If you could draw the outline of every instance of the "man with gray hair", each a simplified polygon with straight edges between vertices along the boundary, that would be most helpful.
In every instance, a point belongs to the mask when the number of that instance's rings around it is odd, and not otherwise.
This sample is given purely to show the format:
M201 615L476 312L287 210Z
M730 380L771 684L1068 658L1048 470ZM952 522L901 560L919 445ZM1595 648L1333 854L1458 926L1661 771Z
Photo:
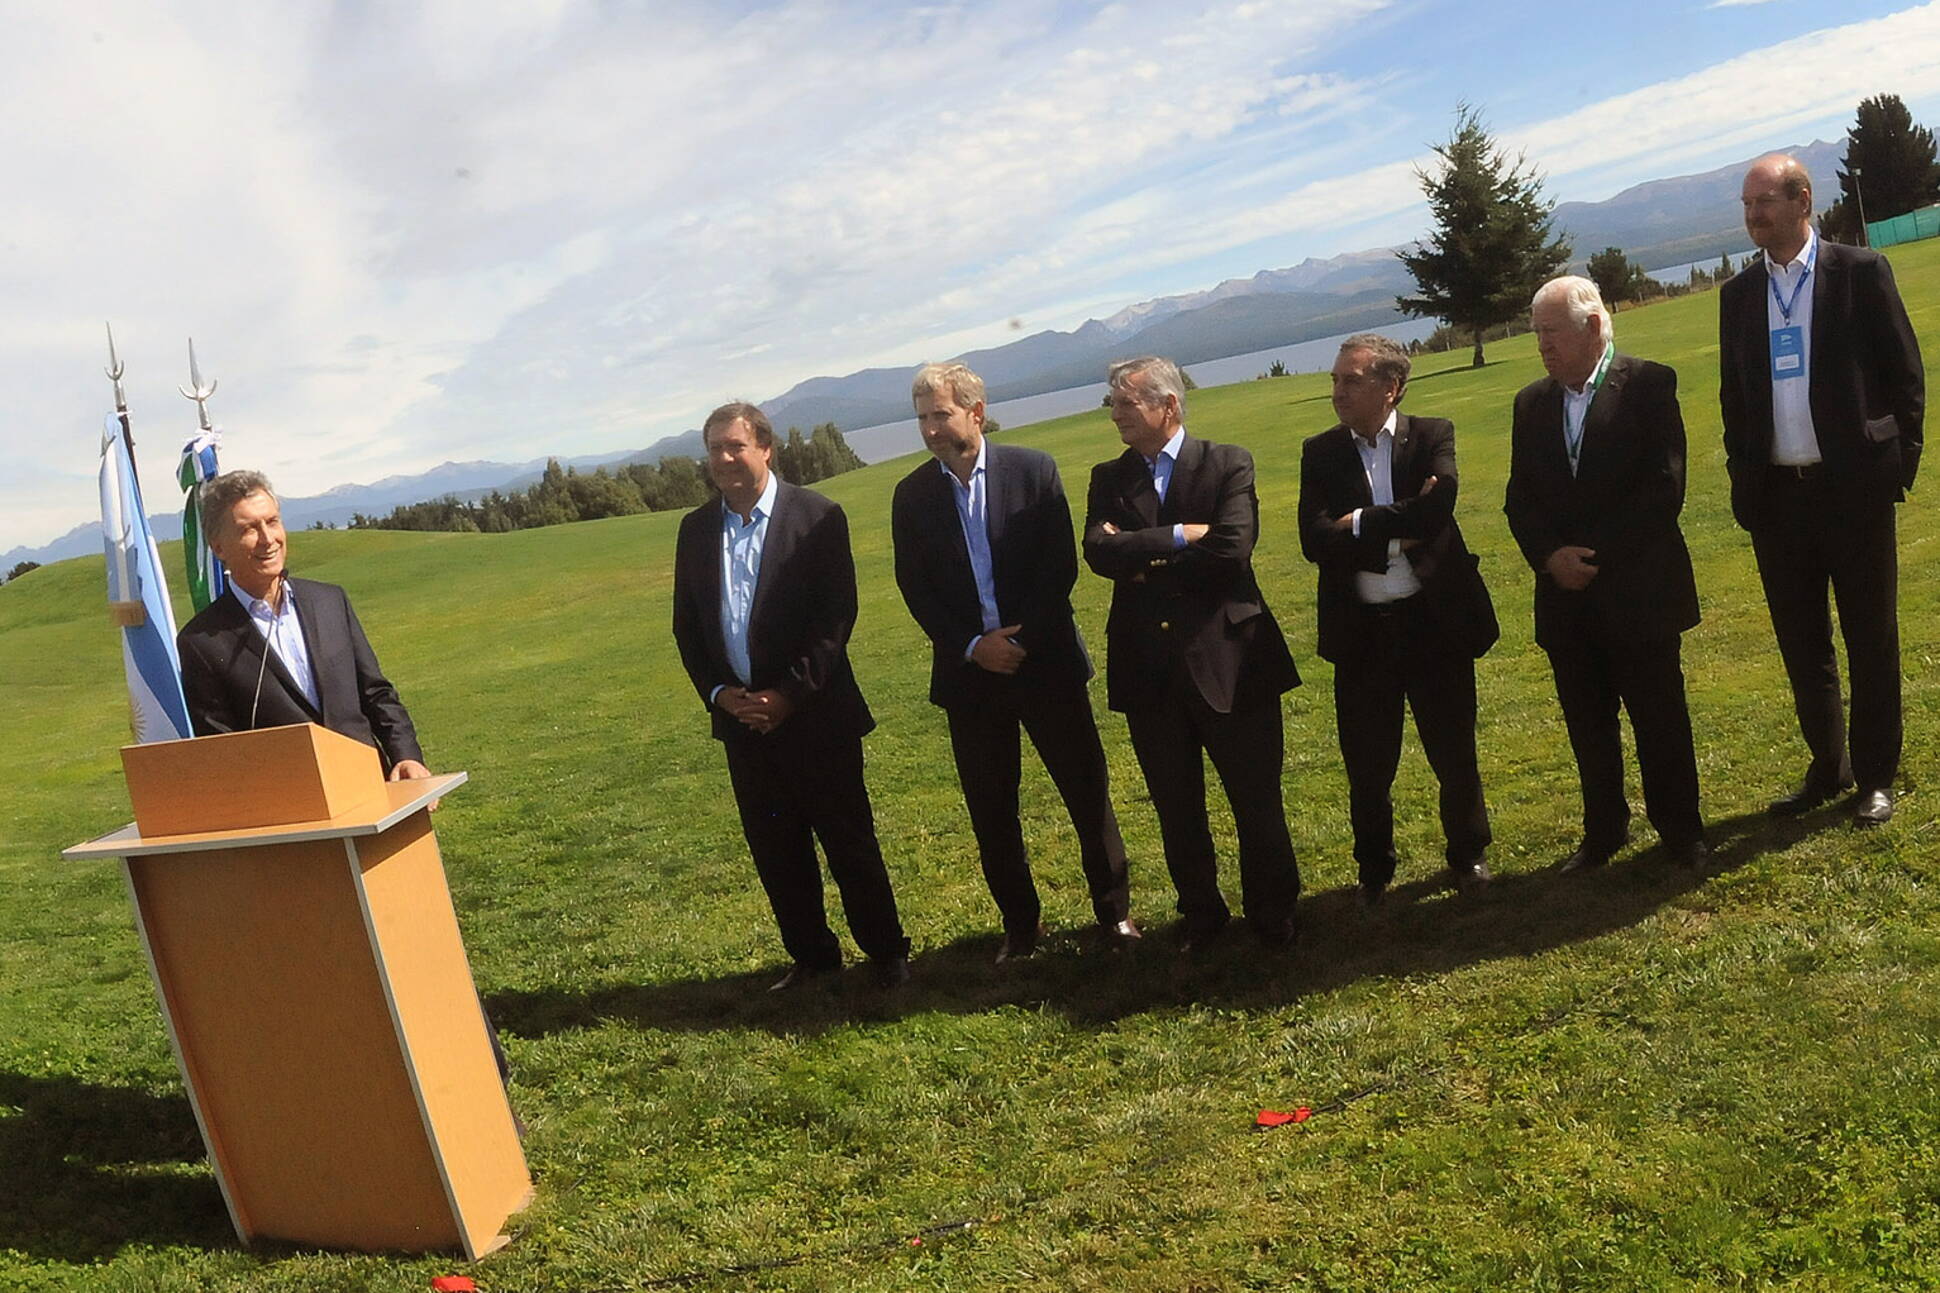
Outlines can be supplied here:
M962 363L925 364L914 377L912 396L922 439L932 455L897 485L891 509L896 579L905 603L933 645L930 700L945 710L952 749L987 883L1000 911L1004 932L998 962L1031 956L1044 929L1019 817L1020 728L1029 734L1071 817L1096 921L1112 943L1140 937L1129 915L1126 853L1109 798L1109 775L1086 684L1094 671L1069 601L1078 565L1069 509L1054 459L1039 450L986 440L984 382Z
M229 590L189 621L178 634L185 698L197 736L312 722L376 748L392 781L429 777L413 724L394 686L385 676L344 591L338 586L287 576L288 542L274 489L261 473L235 470L217 476L202 489L201 522L211 548L226 568Z
M1475 662L1499 636L1492 602L1453 515L1458 487L1453 423L1399 412L1411 364L1406 349L1381 334L1365 333L1342 342L1332 372L1332 402L1340 423L1304 442L1298 506L1302 551L1318 568L1318 651L1333 664L1338 738L1349 782L1353 847L1364 906L1377 907L1396 870L1391 789L1401 752L1404 710L1412 709L1424 754L1438 777L1448 876L1459 889L1477 890L1490 880L1483 853L1492 839L1477 759Z
M1108 624L1107 698L1111 709L1125 713L1131 740L1155 808L1182 919L1181 946L1194 952L1215 938L1231 918L1220 888L1206 805L1203 762L1209 755L1225 789L1236 824L1243 908L1248 924L1264 944L1283 947L1294 940L1299 874L1284 811L1281 695L1301 681L1284 638L1259 588L1250 560L1259 532L1253 461L1246 449L1192 438L1184 430L1184 374L1168 359L1147 357L1115 363L1109 371L1111 417L1127 450L1092 470L1082 548L1089 568L1114 582Z
M1682 634L1700 620L1692 565L1678 521L1684 496L1686 441L1672 368L1615 352L1611 318L1594 283L1574 276L1552 279L1535 293L1530 317L1547 377L1525 387L1515 398L1505 511L1515 539L1535 573L1535 641L1547 652L1579 774L1583 803L1583 839L1561 869L1574 872L1603 864L1630 842L1630 809L1625 795L1618 708L1628 712L1633 729L1646 812L1668 857L1693 866L1708 858L1700 812L1696 763L1680 658Z

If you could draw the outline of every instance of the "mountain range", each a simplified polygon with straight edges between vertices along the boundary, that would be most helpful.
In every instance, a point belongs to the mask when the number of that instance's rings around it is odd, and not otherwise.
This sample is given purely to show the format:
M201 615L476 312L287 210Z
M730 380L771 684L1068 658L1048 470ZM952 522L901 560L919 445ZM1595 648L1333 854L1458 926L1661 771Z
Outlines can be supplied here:
M960 357L985 378L991 403L1096 383L1111 359L1137 353L1161 353L1187 364L1392 324L1402 318L1393 300L1414 287L1393 246L1353 252L1221 282L1212 288L1133 304L1068 332L1049 330ZM1648 270L1706 261L1741 250L1747 242L1738 214L1739 184L1749 158L1708 172L1643 182L1599 203L1567 202L1555 207L1555 227L1571 241L1577 266L1603 247L1616 246ZM519 463L448 462L423 473L334 488L320 495L282 500L289 528L346 524L354 514L381 515L400 505L451 495L467 499L526 487L538 479L546 458ZM761 405L778 427L834 423L846 432L909 418L908 366L809 378ZM638 450L559 459L563 465L585 470L700 454L700 432L691 429ZM0 572L24 560L44 563L100 549L98 527L89 522L43 546L0 552ZM1832 192L1845 144L1820 141L1791 150L1814 176L1814 192ZM180 537L179 515L153 517L158 539Z

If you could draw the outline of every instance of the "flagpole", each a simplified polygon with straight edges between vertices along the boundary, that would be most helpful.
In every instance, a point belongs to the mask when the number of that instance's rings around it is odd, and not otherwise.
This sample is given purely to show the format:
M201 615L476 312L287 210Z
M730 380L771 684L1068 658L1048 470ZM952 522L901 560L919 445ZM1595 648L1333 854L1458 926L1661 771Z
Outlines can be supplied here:
M130 463L133 487L137 501L142 502L141 490L130 414L121 379L126 369L116 352L111 323L106 323L107 339L110 356L110 365L105 371L113 384L115 409Z

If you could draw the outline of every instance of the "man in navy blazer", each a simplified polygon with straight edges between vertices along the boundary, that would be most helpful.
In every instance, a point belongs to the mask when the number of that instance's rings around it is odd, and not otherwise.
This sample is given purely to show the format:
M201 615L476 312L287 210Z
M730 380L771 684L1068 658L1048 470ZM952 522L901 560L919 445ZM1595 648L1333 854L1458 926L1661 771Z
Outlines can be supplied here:
M1182 919L1181 946L1191 952L1213 939L1230 919L1219 885L1205 798L1204 759L1212 758L1236 820L1243 912L1256 935L1270 947L1292 943L1300 875L1284 812L1281 695L1299 684L1299 674L1255 578L1250 558L1259 532L1252 456L1243 448L1191 438L1184 429L1184 375L1169 359L1145 357L1113 364L1109 376L1111 415L1127 450L1092 469L1082 547L1091 570L1114 582L1107 628L1107 697L1110 708L1126 714L1129 733L1157 814Z
M1440 815L1449 877L1458 888L1474 890L1490 880L1483 854L1492 839L1477 758L1475 660L1494 644L1499 630L1489 595L1453 515L1458 489L1454 429L1448 420L1411 416L1398 410L1412 365L1406 350L1387 337L1368 332L1344 340L1332 370L1332 401L1340 423L1304 442L1298 508L1303 554L1318 566L1318 650L1334 667L1338 738L1348 776L1355 857L1364 904L1377 906L1396 871L1391 790L1401 749L1404 708L1412 708L1422 748L1440 783Z
M920 433L932 455L898 484L891 507L896 579L909 610L933 644L930 701L946 710L953 754L987 882L1005 928L998 962L1032 955L1042 931L1040 899L1033 881L1019 818L1020 728L1028 732L1071 817L1096 921L1117 942L1140 937L1129 915L1126 853L1109 798L1109 773L1086 687L1093 670L1069 602L1078 569L1070 512L1054 460L1040 450L991 443L985 436L985 383L965 364L926 364L915 376L912 392Z
M178 634L185 697L194 732L200 737L311 721L377 749L391 780L428 778L415 728L394 686L386 677L343 590L333 585L286 576L288 545L277 498L267 478L254 471L229 471L209 481L201 495L201 522L212 549L225 565L230 589L190 620Z
M1693 568L1678 520L1684 498L1686 442L1673 369L1615 352L1611 318L1593 281L1569 275L1543 284L1532 301L1531 322L1547 376L1523 388L1515 398L1505 510L1513 536L1534 572L1535 641L1548 655L1579 775L1583 804L1583 839L1561 868L1573 872L1601 865L1629 842L1631 813L1625 793L1619 722L1619 706L1631 717L1646 812L1668 857L1693 866L1707 860L1692 732L1681 665L1681 634L1700 622Z
M1813 227L1811 177L1793 157L1773 154L1752 164L1741 195L1747 231L1764 254L1720 288L1721 412L1734 518L1749 533L1810 761L1799 787L1770 805L1775 814L1803 813L1855 783L1854 824L1873 827L1890 819L1903 735L1897 613L1896 507L1914 483L1923 441L1924 377L1920 351L1887 260L1869 250L1822 242ZM1851 686L1850 743L1831 634L1827 588L1837 600Z
M842 950L827 922L815 842L819 838L853 935L884 987L905 982L909 947L876 836L863 765L862 737L875 725L852 672L845 648L857 614L857 591L846 518L840 507L816 492L791 486L772 471L774 429L760 409L738 401L714 410L702 427L708 470L721 495L682 518L675 555L672 628L684 667L710 715L713 735L722 742L746 840L793 965L773 989L790 990L841 968Z

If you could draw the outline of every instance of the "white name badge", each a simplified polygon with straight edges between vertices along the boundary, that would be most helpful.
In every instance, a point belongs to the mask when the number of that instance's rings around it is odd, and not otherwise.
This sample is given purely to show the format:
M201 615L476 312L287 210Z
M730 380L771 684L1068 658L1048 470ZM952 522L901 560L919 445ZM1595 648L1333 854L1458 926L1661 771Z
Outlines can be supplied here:
M1770 331L1770 366L1773 379L1780 380L1800 378L1805 375L1803 360L1803 336L1801 327L1791 326Z

